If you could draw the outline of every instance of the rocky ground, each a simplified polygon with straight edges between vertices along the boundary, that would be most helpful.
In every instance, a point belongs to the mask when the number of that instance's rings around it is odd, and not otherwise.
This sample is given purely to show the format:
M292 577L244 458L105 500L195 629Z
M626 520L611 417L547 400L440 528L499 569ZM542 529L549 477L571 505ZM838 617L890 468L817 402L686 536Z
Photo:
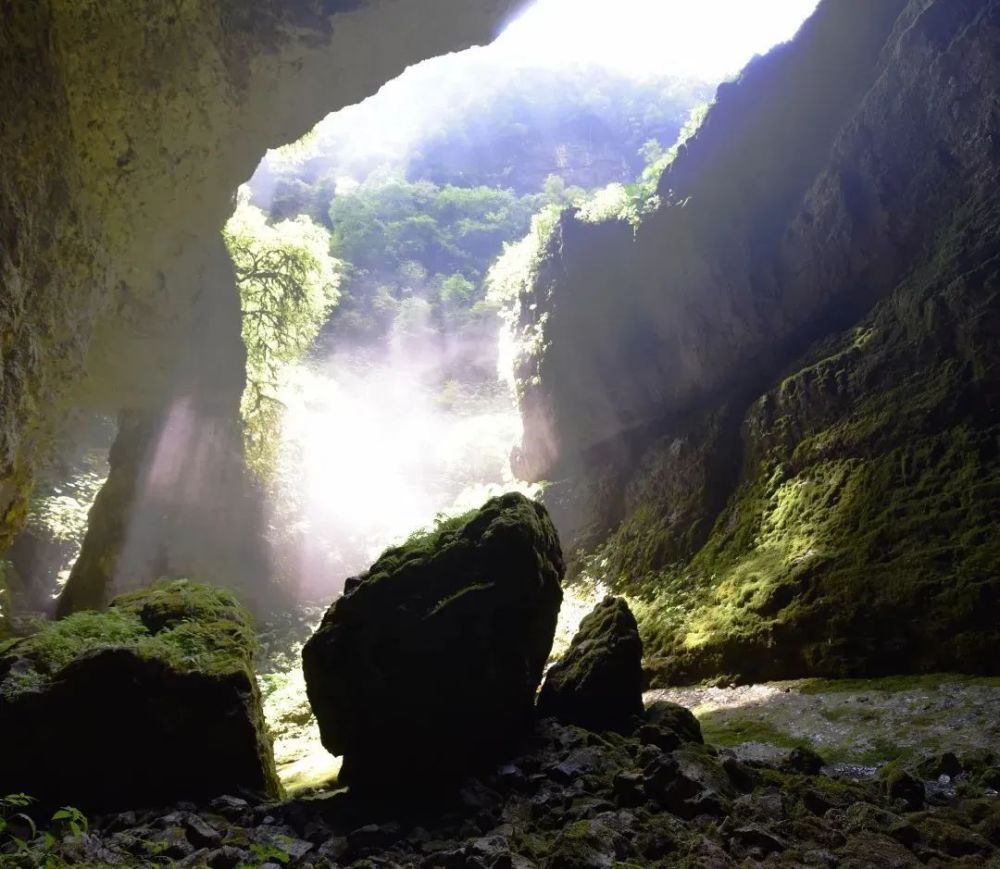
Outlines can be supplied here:
M1000 809L997 758L986 751L931 758L913 778L894 764L873 777L820 769L821 759L802 749L774 752L765 760L739 760L735 750L701 745L697 731L673 706L657 703L634 734L598 734L543 719L516 759L478 778L467 779L457 792L411 805L367 804L342 791L304 791L284 802L260 802L245 794L220 797L206 805L180 804L157 811L131 811L92 819L89 831L60 829L51 841L42 836L20 848L8 839L1 865L173 866L454 867L462 869L695 866L708 867L767 865L836 866L1000 865ZM953 787L933 787L918 778L945 776Z
M715 744L734 748L739 756L763 760L799 745L810 745L833 764L873 769L895 759L911 760L927 753L950 751L960 753L1000 746L1000 679L940 674L865 680L802 680L729 687L694 687L647 691L646 700L665 699L691 708L699 718L707 740Z

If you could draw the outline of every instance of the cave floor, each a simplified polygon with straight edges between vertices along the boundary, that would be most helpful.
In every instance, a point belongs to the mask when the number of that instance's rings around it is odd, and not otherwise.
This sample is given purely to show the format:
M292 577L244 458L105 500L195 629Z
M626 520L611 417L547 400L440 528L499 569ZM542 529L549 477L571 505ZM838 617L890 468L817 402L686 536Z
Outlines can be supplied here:
M861 774L894 759L910 760L928 754L995 748L1000 744L1000 679L946 674L859 680L829 680L810 679L728 687L699 686L653 690L645 695L647 703L662 698L691 708L699 719L708 743L733 748L740 759L769 760L798 745L809 745L835 767L851 767Z
M887 762L898 759L906 761L947 751L961 754L973 749L990 749L1000 745L1000 678L967 677L951 673L862 680L799 680L726 687L694 686L646 691L646 704L663 698L694 710L709 743L731 749L742 760L773 762L795 746L809 746L827 761L831 772L867 778ZM300 663L301 647L321 619L326 606L312 603L272 619L263 633L260 679L268 724L274 738L276 763L284 786L291 793L326 785L335 780L341 762L324 751L307 698ZM553 654L557 656L601 590L595 589L578 598L568 598Z

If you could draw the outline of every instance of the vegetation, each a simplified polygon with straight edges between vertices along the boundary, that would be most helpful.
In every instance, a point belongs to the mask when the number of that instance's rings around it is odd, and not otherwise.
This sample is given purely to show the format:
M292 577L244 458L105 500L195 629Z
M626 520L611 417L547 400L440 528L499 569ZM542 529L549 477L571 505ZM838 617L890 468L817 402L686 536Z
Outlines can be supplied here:
M525 280L513 272L529 262L563 208L588 205L589 191L615 181L610 198L625 190L626 207L636 210L655 184L653 161L662 163L691 109L704 101L710 89L702 83L663 77L639 81L596 67L562 71L498 67L485 57L468 57L484 87L471 92L433 63L425 64L387 86L376 99L327 119L298 147L272 154L252 183L258 203L266 203L271 222L304 215L331 231L331 253L345 265L340 301L327 327L333 343L369 346L391 339L440 348L458 334L478 344L494 342L499 322L495 313ZM481 374L463 358L450 360L443 379L476 379ZM502 255L503 265L487 280L491 265Z
M333 254L350 265L342 301L332 321L335 334L346 339L373 341L395 330L410 335L420 324L421 313L430 332L455 334L493 314L482 281L490 264L501 252L505 244L527 232L535 212L544 207L559 209L583 198L583 189L569 187L557 176L552 175L538 194L517 195L511 188L438 186L428 181L410 182L399 176L376 176L351 191L334 196L329 206Z
M0 682L0 697L10 698L25 692L39 689L69 664L83 656L106 649L125 648L133 650L142 658L157 659L182 672L197 671L210 674L246 672L252 677L252 657L256 642L251 617L229 592L178 580L117 597L107 612L81 612L46 625L34 635L0 644L0 656L15 656L20 663L8 671Z
M236 211L224 229L224 237L235 267L243 314L243 336L247 351L247 383L241 408L246 426L247 455L251 466L264 477L273 469L281 404L278 394L284 369L302 358L311 346L338 296L339 264L330 254L329 234L305 215L270 225L264 212L249 203L249 193L242 191Z
M699 519L714 526L698 552L654 567L619 533L606 545L604 556L613 567L612 584L640 599L634 608L662 680L691 681L722 673L753 681L801 675L865 677L901 672L956 671L997 675L992 602L1000 592L997 539L992 530L1000 515L1000 465L997 461L995 421L975 409L987 405L996 360L983 323L990 290L975 290L982 265L973 257L967 262L951 233L945 233L936 256L854 328L816 346L744 412L743 474L729 501L714 515L704 511ZM975 365L958 360L941 334L952 329L966 330L977 348ZM953 233L975 232L975 216L958 213ZM707 444L702 463L718 462L725 447Z
M41 829L29 812L36 799L24 793L15 793L0 797L0 845L7 856L24 860L23 865L39 866L43 869L55 869L69 864L54 853L57 832L77 840L89 831L89 822L83 812L72 806L63 806L53 813L46 827Z
M267 194L268 207L275 219L305 214L324 222L330 198L340 179L349 178L361 183L388 171L412 181L428 181L438 186L511 188L518 196L540 192L548 175L560 174L569 185L591 189L616 180L627 184L643 170L644 156L639 152L651 138L666 145L674 142L690 110L709 99L715 87L702 81L657 75L640 80L601 66L548 69L497 63L484 53L466 55L467 76L456 76L447 63L426 62L385 87L376 98L332 116L321 123L302 146L270 155L254 185Z

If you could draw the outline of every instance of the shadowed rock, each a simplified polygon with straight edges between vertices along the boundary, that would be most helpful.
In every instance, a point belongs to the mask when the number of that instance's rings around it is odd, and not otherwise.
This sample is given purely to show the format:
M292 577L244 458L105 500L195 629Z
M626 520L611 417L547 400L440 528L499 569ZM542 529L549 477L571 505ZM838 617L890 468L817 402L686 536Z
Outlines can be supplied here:
M81 613L49 625L37 634L0 645L0 728L4 749L0 754L0 779L6 792L24 791L48 803L70 803L89 810L164 804L177 799L204 799L241 789L273 797L280 793L252 664L255 641L250 616L228 592L180 580L116 598L104 613Z
M624 599L608 596L584 618L565 656L549 670L539 698L538 708L541 715L557 717L560 721L595 730L628 730L633 728L635 717L643 714L642 689L642 645L635 619Z
M562 593L563 559L557 536L544 507L514 492L489 501L482 509L386 552L326 614L320 627L302 650L309 699L318 720L323 744L331 753L344 756L341 780L357 788L393 787L394 791L447 781L494 760L515 743L531 721L535 693L552 644Z

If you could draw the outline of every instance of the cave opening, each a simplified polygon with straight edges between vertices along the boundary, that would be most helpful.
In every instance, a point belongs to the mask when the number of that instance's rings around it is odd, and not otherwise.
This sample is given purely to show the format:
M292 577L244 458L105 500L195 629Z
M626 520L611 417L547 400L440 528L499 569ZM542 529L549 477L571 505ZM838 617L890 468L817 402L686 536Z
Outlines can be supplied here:
M996 407L997 50L1000 0L620 0L285 0L184 2L104 15L87 3L41 0L0 14L0 81L14 98L0 128L0 746L0 802L0 862L97 865L528 866L726 864L780 859L804 865L992 859L997 853L1000 467Z
M238 193L223 234L240 294L247 380L241 403L245 447L259 503L263 540L241 548L235 565L244 571L243 590L263 625L265 704L285 785L302 786L335 771L316 734L297 660L301 646L348 578L364 571L386 548L471 510L504 490L539 495L542 485L517 478L509 457L522 434L515 365L527 336L516 328L517 306L560 212L574 208L592 220L633 220L656 199L656 181L682 141L694 132L718 84L739 71L749 58L790 37L816 4L810 0L787 0L763 10L743 5L631 2L611 15L599 5L543 0L524 12L491 44L419 62L366 100L332 113L299 141L270 151ZM96 570L106 585L97 597L61 603L63 614L163 577L182 575L176 563L232 563L208 538L231 533L194 505L217 498L206 490L232 483L215 474L211 427L183 395L158 412L86 413L60 458L41 478L28 525L11 550L17 604L26 613L49 610L75 569L82 586ZM585 573L564 601L557 653L605 587ZM94 512L102 535L93 554L85 549L86 518L102 485L115 503L111 521ZM117 436L119 478L109 478L105 456ZM715 18L724 11L733 25L720 31ZM104 572L109 545L115 548L115 567ZM186 538L182 546L162 542L167 535ZM246 523L253 511L233 508ZM246 497L234 487L232 503Z

